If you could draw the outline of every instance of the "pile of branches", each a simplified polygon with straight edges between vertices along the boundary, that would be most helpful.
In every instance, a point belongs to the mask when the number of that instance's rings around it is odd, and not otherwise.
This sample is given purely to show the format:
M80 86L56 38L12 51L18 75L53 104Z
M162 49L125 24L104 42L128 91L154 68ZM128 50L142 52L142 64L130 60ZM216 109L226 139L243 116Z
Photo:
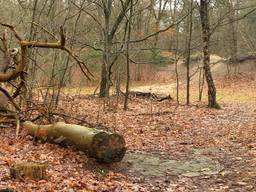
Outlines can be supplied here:
M133 91L129 92L129 94L131 97L151 99L156 100L160 102L166 100L173 100L173 98L169 95L161 95L149 92L148 92Z

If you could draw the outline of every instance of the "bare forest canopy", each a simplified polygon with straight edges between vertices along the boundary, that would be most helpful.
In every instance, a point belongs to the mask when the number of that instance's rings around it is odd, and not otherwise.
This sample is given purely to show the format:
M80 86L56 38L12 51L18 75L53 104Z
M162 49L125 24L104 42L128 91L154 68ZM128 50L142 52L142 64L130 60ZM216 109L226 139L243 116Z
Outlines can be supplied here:
M117 0L105 1L48 0L21 1L7 0L0 2L1 22L14 25L24 39L47 42L58 40L60 25L65 29L67 36L67 46L72 48L88 66L95 75L93 82L97 84L100 78L102 71L101 67L104 62L104 55L107 51L111 54L109 71L113 76L117 76L116 71L120 73L121 79L125 80L126 46L128 29L130 24L129 51L129 59L131 63L131 80L137 80L144 79L142 69L146 65L152 64L155 68L174 62L176 51L179 58L185 58L186 44L188 37L188 20L190 1L180 0L137 0L121 1ZM215 54L226 59L235 55L244 56L255 53L255 43L256 39L255 30L255 2L251 0L230 1L226 0L214 0L209 4L210 33L211 54ZM61 80L63 85L71 85L88 84L88 80L82 76L79 70L79 66L75 65L68 55L58 50L41 50L36 48L30 53L29 70L33 72L33 78L29 78L33 86L42 85L57 85ZM199 9L198 5L199 1L194 1L193 6L193 18L191 49L191 55L197 55L202 52L202 45ZM110 50L105 50L107 40L111 45ZM16 47L15 41L9 43L10 48ZM109 35L107 39L106 32Z
M170 80L175 80L177 92L176 99L179 104L179 83L186 83L186 101L188 105L190 101L189 94L190 84L193 77L199 76L199 100L201 100L204 80L208 88L208 106L219 108L216 98L216 90L212 73L218 72L224 72L228 74L242 70L247 62L255 62L256 54L255 47L256 35L255 30L256 5L253 0L240 1L224 0L207 1L159 0L131 0L83 1L69 0L65 1L45 0L21 1L8 0L0 2L1 24L1 67L0 80L4 85L1 89L3 101L8 99L16 111L21 111L22 106L32 107L36 102L31 100L35 92L40 92L38 99L44 101L48 108L57 108L61 94L67 87L79 88L84 87L94 87L94 93L102 97L107 97L112 94L125 96L124 109L128 109L128 100L131 83L142 81L162 82ZM17 100L18 96L22 101L18 107ZM168 98L168 94L162 98ZM216 57L220 59L210 59Z
M8 99L16 110L20 111L22 103L18 106L14 100L21 95L27 106L34 105L27 103L28 98L32 98L34 92L40 90L40 98L44 98L49 105L57 107L62 90L67 87L95 87L94 93L104 98L112 94L121 94L125 96L124 109L127 109L129 93L132 81L160 81L164 74L160 71L169 71L167 78L176 80L176 99L179 103L179 83L186 82L187 105L190 101L189 94L191 79L199 74L200 101L205 80L208 88L208 106L219 108L216 98L216 89L212 72L214 67L229 74L233 72L238 73L241 69L246 68L244 63L256 61L255 43L256 39L255 31L256 3L252 0L239 1L227 0L217 0L213 1L203 0L198 1L194 0L189 1L177 0L128 0L122 1L116 0L98 1L84 0L80 1L72 0L63 1L45 0L21 1L8 0L0 2L1 24L2 35L1 40L1 69L0 80L5 86L1 88L3 95L2 99ZM212 61L212 58L217 56L219 60ZM253 68L249 67L249 71Z

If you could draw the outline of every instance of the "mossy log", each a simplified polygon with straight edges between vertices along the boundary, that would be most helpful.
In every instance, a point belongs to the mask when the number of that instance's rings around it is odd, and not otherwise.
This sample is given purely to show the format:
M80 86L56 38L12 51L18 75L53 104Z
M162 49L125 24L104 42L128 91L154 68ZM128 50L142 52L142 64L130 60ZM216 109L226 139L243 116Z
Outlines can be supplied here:
M36 138L41 139L59 144L74 145L77 149L86 153L89 157L93 157L99 162L110 163L117 162L121 161L126 151L125 142L124 137L116 133L107 132L102 130L95 129L73 124L67 124L63 122L58 122L53 124L47 125L37 125L28 121L23 124L28 131L28 133Z
M23 178L28 178L32 179L37 180L45 179L46 177L46 173L47 165L42 163L30 162L22 162L24 163L16 164L10 168L10 175L11 177L16 179Z

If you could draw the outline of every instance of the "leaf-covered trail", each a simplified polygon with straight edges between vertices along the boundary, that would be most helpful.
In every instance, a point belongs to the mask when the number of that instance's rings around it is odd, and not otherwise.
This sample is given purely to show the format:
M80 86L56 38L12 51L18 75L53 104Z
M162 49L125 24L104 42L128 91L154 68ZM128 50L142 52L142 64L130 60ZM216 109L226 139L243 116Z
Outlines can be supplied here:
M148 176L142 176L140 172L131 172L131 160L129 165L126 161L111 165L99 165L91 159L87 159L85 155L75 151L71 148L67 149L55 145L44 143L33 144L32 139L26 136L25 131L22 131L21 139L15 141L14 128L2 129L0 133L0 188L7 187L12 187L20 191L81 191L85 190L90 191L197 191L256 191L256 185L256 109L256 102L239 103L221 103L223 110L214 110L206 108L206 104L194 104L190 106L177 106L174 101L166 101L160 102L143 99L133 99L130 104L130 109L124 113L121 104L116 108L116 97L108 100L84 97L66 97L61 106L63 110L71 115L76 115L89 125L118 132L124 135L126 140L129 154L151 154L165 159L176 160L189 160L196 150L202 151L203 155L219 163L224 168L214 175L203 175L192 177L168 174L156 177ZM10 179L8 171L12 163L29 160L49 163L48 175L49 179L38 182L29 180L22 181ZM67 122L78 122L71 119L65 118Z

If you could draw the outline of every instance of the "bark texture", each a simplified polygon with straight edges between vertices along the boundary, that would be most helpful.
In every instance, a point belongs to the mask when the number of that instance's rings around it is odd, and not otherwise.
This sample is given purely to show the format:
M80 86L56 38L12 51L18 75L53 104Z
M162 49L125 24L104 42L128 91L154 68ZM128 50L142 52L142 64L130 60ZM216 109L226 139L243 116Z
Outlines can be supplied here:
M31 162L25 162L23 163L17 164L11 167L10 169L10 173L11 177L16 179L23 178L28 178L32 179L37 180L45 179L46 177L46 172L47 166L46 164Z
M201 0L200 3L200 13L202 30L203 50L203 62L205 77L207 82L208 88L208 106L211 108L220 108L216 100L216 88L213 79L210 66L210 54L209 50L210 40L210 36L209 17L209 12L208 8L209 4L209 0Z
M82 151L86 153L90 157L94 157L98 162L110 163L117 162L121 161L126 151L125 142L124 137L116 133L112 133L104 131L73 124L67 124L63 122L59 122L54 124L46 125L37 125L31 122L26 122L22 125L27 129L29 134L37 138L56 143L61 144L74 145L77 149Z

